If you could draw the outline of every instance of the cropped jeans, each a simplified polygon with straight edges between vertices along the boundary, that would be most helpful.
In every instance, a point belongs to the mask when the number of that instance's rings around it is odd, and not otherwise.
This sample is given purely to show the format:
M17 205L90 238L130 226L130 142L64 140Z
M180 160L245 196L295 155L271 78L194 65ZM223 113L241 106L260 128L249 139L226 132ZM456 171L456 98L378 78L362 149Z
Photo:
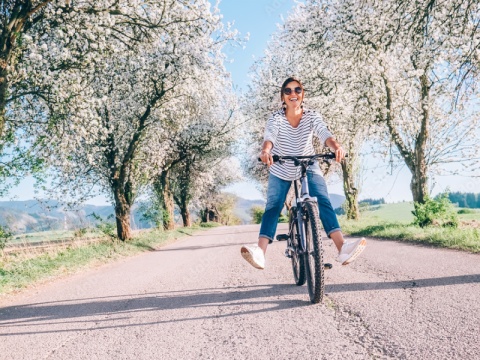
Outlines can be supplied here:
M292 182L278 178L276 175L269 174L267 193L267 201L261 224L259 237L267 238L273 240L277 227L278 220ZM340 230L339 224L329 198L325 181L321 172L317 162L307 170L307 176L310 196L317 198L320 215L320 219L323 225L324 229L328 236L332 233Z

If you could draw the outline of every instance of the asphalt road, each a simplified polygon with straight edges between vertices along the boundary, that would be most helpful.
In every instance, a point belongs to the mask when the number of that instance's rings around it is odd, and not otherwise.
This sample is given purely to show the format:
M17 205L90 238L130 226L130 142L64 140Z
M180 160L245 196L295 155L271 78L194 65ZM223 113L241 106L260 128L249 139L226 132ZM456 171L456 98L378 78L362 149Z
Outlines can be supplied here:
M285 243L276 242L268 249L266 270L253 269L240 255L240 244L256 242L258 225L215 228L151 252L55 281L2 300L0 307L0 359L295 359L480 359L480 255L390 241L368 240L367 248L359 259L347 266L335 265L326 274L326 298L323 304L313 305L309 304L306 286L298 287L293 284L290 263L283 255ZM335 253L333 242L326 240L326 259L333 262Z

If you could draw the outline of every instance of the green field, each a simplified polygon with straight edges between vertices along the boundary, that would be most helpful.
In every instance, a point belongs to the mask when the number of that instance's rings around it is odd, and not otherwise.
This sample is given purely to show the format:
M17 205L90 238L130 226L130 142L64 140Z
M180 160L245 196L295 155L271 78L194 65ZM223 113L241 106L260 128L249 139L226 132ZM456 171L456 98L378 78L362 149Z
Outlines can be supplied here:
M395 203L389 204L375 205L362 209L361 213L363 217L376 217L383 221L392 222L396 222L404 224L408 224L413 222L414 218L412 212L414 209L413 202L404 202L400 203Z
M474 252L480 252L480 210L468 209L469 214L459 214L460 225L459 228L452 228L436 226L421 228L412 224L414 218L412 214L414 207L412 202L403 202L405 203L384 204L362 209L360 221L346 220L343 215L339 218L343 231L348 234L355 236L365 236L381 238L425 243L437 246L459 249Z
M396 203L377 205L367 207L361 210L362 217L372 217L377 218L382 221L406 224L412 223L414 219L412 212L414 208L413 202L403 202L401 203ZM474 220L480 222L480 209L463 209L472 213L464 214L458 214L459 220L462 221L470 221ZM457 212L463 208L456 208Z

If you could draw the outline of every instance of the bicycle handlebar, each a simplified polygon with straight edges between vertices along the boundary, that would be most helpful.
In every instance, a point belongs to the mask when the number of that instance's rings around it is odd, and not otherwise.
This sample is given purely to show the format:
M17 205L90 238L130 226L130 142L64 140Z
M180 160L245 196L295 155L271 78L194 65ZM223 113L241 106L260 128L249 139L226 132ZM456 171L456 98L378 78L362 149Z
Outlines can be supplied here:
M294 160L292 161L299 160L308 160L306 159L312 160L320 158L325 159L323 160L335 159L336 157L334 153L328 153L326 154L317 154L313 155L297 156L285 156L273 155L273 161L276 162L283 160ZM261 161L260 157L259 159L258 157L258 161ZM349 155L345 155L346 158Z

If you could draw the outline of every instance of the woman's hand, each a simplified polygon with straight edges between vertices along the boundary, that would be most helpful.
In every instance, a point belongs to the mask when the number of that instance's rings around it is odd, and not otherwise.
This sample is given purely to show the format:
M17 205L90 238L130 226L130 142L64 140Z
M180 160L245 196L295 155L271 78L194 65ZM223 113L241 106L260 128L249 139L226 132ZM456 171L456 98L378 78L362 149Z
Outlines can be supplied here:
M264 163L268 166L272 165L273 163L273 158L270 152L266 150L262 150L259 156L259 157L263 163Z
M345 158L345 154L346 154L344 149L340 146L334 151L336 158L335 156L335 161L339 163Z
M325 144L335 153L335 161L339 163L345 158L346 153L345 151L340 144L336 141L334 137L330 137L326 140Z

